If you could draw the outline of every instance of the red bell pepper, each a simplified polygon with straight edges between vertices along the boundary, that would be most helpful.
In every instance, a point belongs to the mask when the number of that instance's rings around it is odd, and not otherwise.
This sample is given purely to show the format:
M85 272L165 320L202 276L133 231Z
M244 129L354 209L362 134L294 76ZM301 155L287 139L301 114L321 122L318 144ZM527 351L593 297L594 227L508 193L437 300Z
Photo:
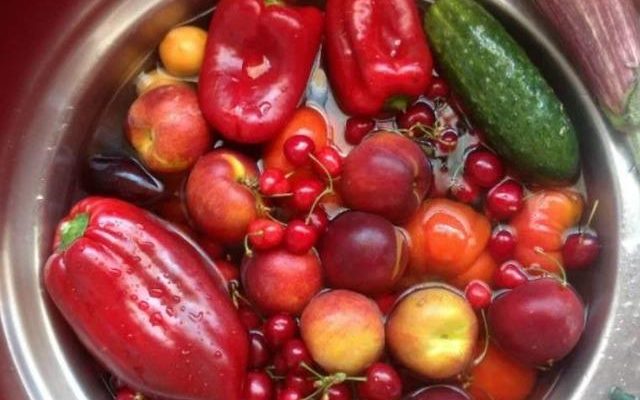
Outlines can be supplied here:
M199 79L199 98L203 115L226 139L244 143L257 143L267 141L279 133L293 114L304 92L315 57L319 49L323 28L323 15L319 9L312 7L294 7L277 0L221 0L218 5L210 25L204 60Z
M425 92L432 78L432 58L420 20L415 0L328 0L326 6L326 52L329 76L334 92L341 107L349 114L360 116L375 116L387 109L405 109L408 100Z
M135 390L165 399L196 400L241 400L248 355L248 337L230 299L221 274L213 264L183 236L161 220L134 205L115 199L91 197L78 203L58 227L55 243L55 252L48 260L44 270L44 282L50 296L81 341L110 371Z

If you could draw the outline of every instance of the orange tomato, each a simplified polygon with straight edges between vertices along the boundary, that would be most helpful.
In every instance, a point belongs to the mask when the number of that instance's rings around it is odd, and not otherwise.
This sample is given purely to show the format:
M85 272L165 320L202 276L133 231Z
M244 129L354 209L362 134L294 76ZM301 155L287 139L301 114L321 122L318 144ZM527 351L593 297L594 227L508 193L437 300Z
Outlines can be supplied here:
M278 168L287 173L297 169L291 165L285 157L283 150L284 144L288 138L297 135L307 136L312 139L317 149L330 144L329 131L329 126L324 116L317 110L313 108L304 106L298 109L283 131L271 141L266 144L263 154L263 160L265 168Z
M491 226L488 219L483 215L478 213L467 205L447 199L428 199L421 206L405 227L410 239L410 251L409 276L418 280L430 277L437 277L447 279L452 279L468 272L484 251L491 234ZM490 269L486 266L482 266L483 270ZM485 257L482 262L488 264Z
M468 390L474 400L525 400L535 386L537 375L537 371L533 368L524 365L513 359L506 353L491 343L488 349L487 354L480 364L473 368L471 372L471 383Z
M580 194L570 189L546 189L535 193L527 199L522 211L515 216L511 222L517 233L517 244L515 252L515 259L525 267L537 266L552 272L558 272L558 265L562 263L561 251L563 244L563 235L565 231L579 222L583 211L583 201Z

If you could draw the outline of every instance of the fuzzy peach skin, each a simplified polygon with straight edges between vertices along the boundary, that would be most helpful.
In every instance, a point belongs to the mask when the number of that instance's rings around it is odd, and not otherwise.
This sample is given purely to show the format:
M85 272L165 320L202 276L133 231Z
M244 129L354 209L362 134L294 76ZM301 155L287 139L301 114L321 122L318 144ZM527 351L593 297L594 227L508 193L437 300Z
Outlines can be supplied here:
M349 375L356 375L361 373L370 365L379 359L383 352L385 343L385 334L382 314L374 301L356 292L345 290L334 290L322 293L313 299L305 309L300 320L301 335L313 358L322 368L331 373L343 372Z
M259 172L255 163L244 155L236 152L224 149L216 149L200 158L189 175L186 187L186 202L189 214L199 229L212 240L225 245L241 245L249 224L258 217L259 213L256 197L249 187L248 182L256 180Z
M126 136L145 165L150 169L157 172L168 173L184 171L188 169L195 163L197 159L211 147L213 139L206 121L201 113L195 91L186 85L165 85L145 92L131 105L125 123Z

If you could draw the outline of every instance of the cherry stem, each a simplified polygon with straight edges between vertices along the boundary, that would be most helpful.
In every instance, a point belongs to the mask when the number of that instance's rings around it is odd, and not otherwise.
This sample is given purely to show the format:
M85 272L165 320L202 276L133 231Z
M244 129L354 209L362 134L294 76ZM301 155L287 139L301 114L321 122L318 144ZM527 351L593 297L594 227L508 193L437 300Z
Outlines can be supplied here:
M333 179L331 175L327 169L313 154L309 154L310 159L318 165L323 171L326 176L328 181L328 185L326 189L315 199L305 220L305 224L309 224L311 220L311 216L318 205L322 198L330 194L334 193L333 183Z
M248 234L244 236L244 241L243 241L245 253L247 257L251 257L253 256L253 252L250 247L249 242L249 234ZM267 215L269 215L268 213Z
M240 293L239 288L239 283L235 280L233 280L229 282L229 289L231 293L232 301L235 307L239 309L239 302L241 301L246 305L252 308L253 310L253 306L251 302Z
M328 183L328 189L332 191L333 191L333 179L331 175L327 169L322 163L313 154L309 154L310 159L318 165L323 171L323 172L326 176Z
M272 369L275 367L271 366L266 368L265 367L265 371L270 378L276 380L282 380L287 379L283 376L277 375L273 373Z
M279 194L275 194L267 196L264 197L268 198L284 198L293 196L293 193L283 193Z
M362 382L366 382L366 377L351 377L343 372L339 372L329 375L323 375L304 362L299 365L312 374L315 379L315 383L314 384L318 389L302 400L310 400L315 399L321 392L324 398L327 394L329 389L333 386L347 381Z
M481 310L480 312L483 324L484 334L483 349L479 356L475 358L472 364L472 367L477 367L485 358L487 354L490 342L489 328L485 310Z
M555 276L559 278L563 286L567 286L568 282L566 272L563 266L560 261L550 255L541 248L539 247L535 247L534 250L536 253L541 255L545 257L554 263L558 268L560 276L544 269L543 270L550 274ZM536 270L534 266L526 268L528 270Z
M317 378L319 379L323 379L325 377L319 373L305 362L301 362L300 365L300 366L308 371L312 374Z

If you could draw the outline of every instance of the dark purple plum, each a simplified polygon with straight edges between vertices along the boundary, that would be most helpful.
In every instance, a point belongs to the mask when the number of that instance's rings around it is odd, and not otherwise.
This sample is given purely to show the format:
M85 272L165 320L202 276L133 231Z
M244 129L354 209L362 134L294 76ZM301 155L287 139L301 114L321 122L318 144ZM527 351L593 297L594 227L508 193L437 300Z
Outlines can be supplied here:
M347 211L331 221L321 241L319 251L327 281L331 287L351 290L370 295L380 294L391 291L402 275L407 265L408 259L408 248L407 241L403 233L384 218L373 214L355 211Z
M529 281L497 297L489 307L488 320L492 337L502 349L520 361L533 366L548 366L569 354L579 340L585 326L585 310L583 302L572 287L553 278L543 278Z
M454 386L444 385L437 385L421 389L406 396L403 400L471 400L470 396L460 388Z

